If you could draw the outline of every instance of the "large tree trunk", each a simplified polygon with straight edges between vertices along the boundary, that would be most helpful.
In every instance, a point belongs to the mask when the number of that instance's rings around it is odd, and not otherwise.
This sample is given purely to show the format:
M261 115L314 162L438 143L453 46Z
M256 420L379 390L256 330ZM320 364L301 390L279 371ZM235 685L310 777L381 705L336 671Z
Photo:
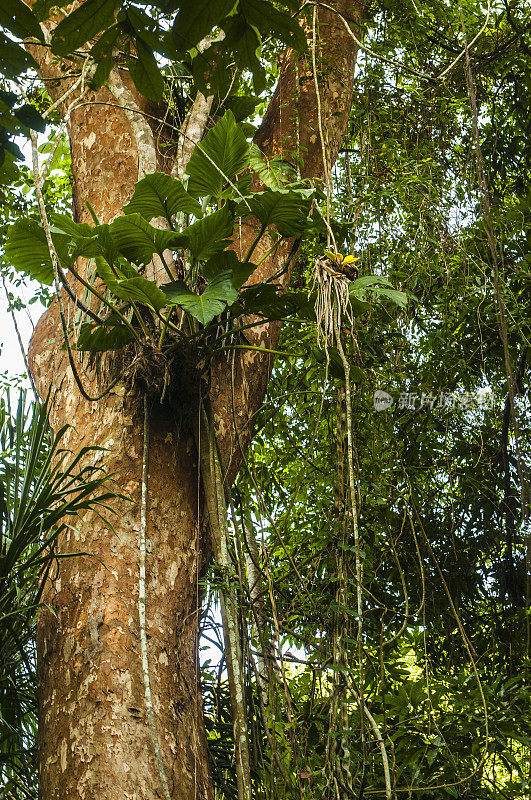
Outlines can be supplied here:
M69 422L68 444L74 453L87 444L107 448L96 456L104 468L115 475L117 490L128 497L114 502L115 516L88 514L82 526L62 538L60 553L80 555L60 560L46 591L47 609L41 613L38 626L40 796L45 800L107 800L152 800L163 795L146 714L138 622L140 505L143 443L141 397L113 392L100 401L89 403L79 394L61 344L62 336L56 301L39 322L30 349L31 369L42 395L52 389L52 423L56 428ZM210 546L205 530L196 449L187 424L158 404L152 409L149 460L147 591L146 611L150 678L158 735L171 797L187 800L213 797L198 678L197 633L200 601L199 576L209 560ZM88 199L104 223L113 219L131 195L135 181L150 164L170 173L172 165L149 151L149 136L117 104L116 96L104 89L87 95L68 121L74 179L74 209L77 219L86 219L85 203ZM227 484L233 480L252 432L252 420L264 396L272 364L270 358L256 353L239 354L233 367L220 360L213 368L211 402ZM305 61L294 67L294 54L285 54L279 85L256 141L269 157L295 135L295 105L298 101L299 148L305 153L304 175L321 176L322 163L313 80ZM320 11L320 39L324 52L333 52L334 62L322 80L322 116L327 133L330 164L335 160L348 115L352 88L355 47L340 20ZM250 332L252 343L275 347L279 326L269 325ZM287 251L264 263L252 280L259 281L276 271ZM40 73L45 79L61 78L60 68L39 53ZM80 361L82 379L92 393L100 386L98 374ZM334 0L338 10L360 19L360 7L344 0ZM122 74L121 81L139 107L143 105ZM65 81L61 81L50 91L60 97ZM255 237L250 227L241 234L248 241Z

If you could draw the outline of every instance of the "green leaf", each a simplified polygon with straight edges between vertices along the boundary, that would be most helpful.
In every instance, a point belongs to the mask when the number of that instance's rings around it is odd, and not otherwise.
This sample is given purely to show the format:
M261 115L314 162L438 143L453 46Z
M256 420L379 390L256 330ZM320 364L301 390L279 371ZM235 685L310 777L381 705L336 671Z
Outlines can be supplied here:
M113 316L107 321L103 325L95 323L85 323L81 325L76 347L78 350L96 352L100 352L119 349L132 341L133 337L131 330L120 321L118 317Z
M252 72L254 87L257 93L261 93L266 85L266 72L259 59L262 44L259 32L256 28L250 26L243 15L238 14L231 17L229 22L226 26L226 35L223 42L228 52L232 52L237 64L242 69Z
M185 229L182 236L186 238L187 246L196 260L206 260L215 254L225 249L229 238L233 234L234 216L227 202L221 209L207 216Z
M8 140L3 142L3 147L15 158L19 160L24 160L24 155L16 143Z
M95 260L98 275L105 283L110 291L121 300L140 302L155 310L159 311L167 305L167 298L155 282L138 275L134 275L134 270L129 271L134 277L129 277L116 267L112 270L104 257L98 256Z
M393 289L384 288L378 287L375 291L376 295L380 298L384 298L389 300L396 305L402 308L406 308L408 303L408 295L404 292Z
M277 285L272 284L257 284L249 287L241 293L240 298L245 302L245 313L259 314L266 317L282 318L284 314L284 306L279 302L280 298Z
M142 39L149 48L154 52L160 53L172 61L176 61L178 55L170 32L162 29L158 24L157 20L134 6L128 6L119 12L118 19L124 32L132 38L137 38Z
M113 25L104 31L92 47L90 51L91 56L97 64L91 83L97 89L104 85L108 78L111 70L114 66L113 49L120 33L120 29L117 25Z
M214 279L218 274L225 273L231 275L232 284L235 289L239 289L246 281L256 268L256 264L249 262L240 262L234 250L226 250L211 257L201 269L203 276L209 281Z
M0 26L8 29L18 38L23 39L30 37L36 38L40 41L44 41L44 34L33 11L21 0L2 0L0 7Z
M118 291L113 289L117 296L123 299L137 301L152 308L158 312L167 305L167 298L154 281L151 281L141 276L118 280Z
M49 16L51 9L59 4L59 0L37 0L33 6L33 10L37 19L40 21L46 20Z
M372 308L371 304L364 299L366 295L362 290L354 291L349 290L351 307L353 312L354 316L359 316Z
M336 347L328 347L328 368L330 376L343 381L345 380L345 374L342 360L338 350ZM315 358L318 363L325 364L327 359L325 352L317 349L312 351ZM357 370L360 381L364 376L358 368ZM358 379L354 374L353 379L358 383Z
M230 12L236 4L236 0L186 0L180 0L172 4L178 11L173 27L173 36L178 51L182 53L190 49L200 42L207 34L211 33Z
M283 159L276 157L266 160L257 145L253 143L250 149L250 166L258 175L263 184L268 187L275 190L284 190L286 183L296 180L296 170L292 164Z
M21 218L9 227L5 244L5 260L16 269L47 285L52 285L54 280L53 267L44 231L41 225L31 218ZM67 236L52 236L58 255L64 266L68 267L71 262L66 249L67 243Z
M144 176L135 186L134 193L130 201L123 209L125 214L139 213L148 221L155 217L165 217L170 223L172 217L179 212L189 213L198 216L202 215L201 204L184 189L182 182L164 173L155 173Z
M214 298L225 301L230 306L237 298L238 294L232 283L232 277L231 273L219 273L213 280L209 282L206 288L201 296L205 299L209 299Z
M129 72L136 87L140 94L156 103L162 99L164 87L164 79L159 69L152 50L142 39L137 38L135 41L137 58L129 58L128 61Z
M34 60L26 50L0 33L0 71L8 78L14 78L28 69L37 66Z
M69 235L72 239L76 239L90 237L96 235L96 229L87 223L76 223L69 215L52 212L49 216L49 218L52 228L57 230L59 232Z
M210 45L205 51L196 55L192 63L192 71L194 82L194 86L206 96L215 95L222 97L226 95L230 88L232 77L230 66L231 62L231 55L224 41Z
M372 288L379 285L392 287L390 280L386 276L378 275L363 275L352 281L349 288L352 290Z
M237 293L233 286L230 273L220 273L207 286L201 295L193 293L183 281L177 281L163 286L162 288L170 302L183 308L202 324L207 325L212 319L223 311L227 304L232 304L237 297Z
M161 253L165 250L174 246L178 246L183 238L174 232L156 228L152 226L138 213L116 218L109 226L109 230L119 252L127 259L137 264L146 264L150 262L154 253Z
M240 0L240 9L248 24L262 31L267 31L288 45L302 52L306 49L307 44L303 29L299 25L296 17L292 18L289 14L277 10L272 3L261 0Z
M229 97L225 103L226 108L231 110L237 123L239 123L252 116L256 113L255 110L257 106L261 101L260 98L247 95L243 95L239 96L236 95Z
M239 173L247 167L249 162L249 146L243 133L236 124L233 113L229 109L224 116L209 132L194 150L187 166L186 172L189 176L188 191L192 194L198 196L213 195L219 197L227 180L231 180Z
M92 39L99 33L112 25L114 21L114 13L119 4L119 0L87 0L64 18L55 29L52 36L51 45L52 52L60 57L72 52Z
M279 286L272 284L256 284L248 287L240 293L240 299L244 301L246 313L258 314L272 320L280 320L292 316L298 316L299 318L315 320L314 303L308 300L307 292L285 292Z
M101 253L102 248L98 238L99 227L93 227L86 223L76 223L67 215L55 213L50 213L50 227L53 239L56 234L65 235L64 242L65 252L70 249L70 260L72 262L80 256L91 258Z
M219 274L223 272L232 273L239 263L236 253L232 250L225 250L215 254L202 266L201 271L202 274L207 281L211 281L213 279Z
M46 122L38 111L30 104L25 104L19 109L13 111L14 115L20 122L23 125L39 132L44 132L46 128Z
M282 236L301 236L305 229L310 207L310 200L305 199L293 191L285 192L276 192L267 188L265 191L252 196L249 201L253 213L257 216L264 228L270 225L274 225Z

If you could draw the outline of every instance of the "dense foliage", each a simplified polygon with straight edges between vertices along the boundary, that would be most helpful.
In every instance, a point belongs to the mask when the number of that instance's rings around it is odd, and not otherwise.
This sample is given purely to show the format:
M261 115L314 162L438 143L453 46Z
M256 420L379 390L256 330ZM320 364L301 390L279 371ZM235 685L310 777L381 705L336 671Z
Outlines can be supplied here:
M523 0L491 4L385 1L368 6L348 133L334 172L334 191L297 180L296 163L263 163L248 141L276 77L278 46L304 47L298 24L299 4L247 0L190 4L165 2L151 4L111 1L85 4L57 26L50 47L62 57L104 32L92 48L94 84L102 86L113 64L111 50L116 46L139 91L157 103L165 98L178 128L196 90L215 93L211 127L181 181L157 173L140 180L124 215L108 226L73 223L70 214L48 212L60 269L73 272L78 255L93 259L95 281L106 291L70 335L73 349L99 351L120 347L159 348L167 360L187 358L206 375L212 354L245 346L244 314L284 320L281 351L250 452L232 494L231 519L246 669L254 787L257 798L385 796L385 761L393 793L424 798L515 798L529 795L531 741L528 672L531 653L529 473L531 450L529 403L531 212L531 12ZM2 111L3 177L11 205L4 261L50 286L58 279L35 204L31 172L20 162L14 136L45 128L46 95L32 87L31 59L13 39L40 34L33 15L17 0L9 0L0 21L8 30L1 63L6 80ZM203 688L214 778L220 796L236 797L230 706L216 598L223 579L214 568L205 585ZM282 295L272 283L240 291L252 269L252 251L238 258L226 247L236 219L255 214L275 247L294 236L292 290ZM348 280L351 318L344 318L339 345L316 340L314 263L327 252L337 268L346 253L358 258ZM31 626L22 621L18 659L29 653L28 672L2 667L19 701L29 698L18 720L2 719L24 747L31 741L33 712ZM182 261L182 280L161 285L144 277L143 266L170 247ZM44 192L65 194L65 170L52 170ZM349 494L348 426L353 438L355 504ZM202 52L194 45L220 26L226 35ZM32 796L32 777L8 789L14 797ZM341 349L349 360L352 401L349 405ZM175 327L180 308L189 322L185 338ZM266 180L261 193L251 191L252 171ZM34 13L43 20L53 7L39 0ZM30 187L25 201L11 180ZM15 775L20 751L8 750ZM27 88L25 99L12 84L15 77ZM165 216L169 231L149 224ZM333 240L324 220L329 206ZM359 617L359 574L364 612Z
M78 524L82 513L88 509L106 513L113 518L107 502L113 497L100 466L82 465L82 459L97 448L86 448L75 459L63 445L66 428L53 434L48 425L48 403L40 406L28 402L25 393L21 392L16 405L12 405L10 393L3 393L0 404L0 769L3 796L32 796L37 790L36 729L35 622L44 584L48 576L53 575L56 564L55 542L61 532Z

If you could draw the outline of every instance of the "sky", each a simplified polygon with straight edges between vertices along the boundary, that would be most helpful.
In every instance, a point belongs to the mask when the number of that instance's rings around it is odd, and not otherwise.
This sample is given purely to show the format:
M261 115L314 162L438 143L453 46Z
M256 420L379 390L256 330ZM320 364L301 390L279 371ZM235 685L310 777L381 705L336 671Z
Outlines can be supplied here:
M0 373L2 380L20 378L26 371L20 347L11 315L8 310L8 306L3 286L0 283ZM40 303L36 303L23 310L14 312L23 343L26 350L34 327L44 309ZM31 296L31 287L22 290L23 299L28 300ZM30 382L25 378L21 384L27 388ZM21 291L18 287L15 292L19 293Z

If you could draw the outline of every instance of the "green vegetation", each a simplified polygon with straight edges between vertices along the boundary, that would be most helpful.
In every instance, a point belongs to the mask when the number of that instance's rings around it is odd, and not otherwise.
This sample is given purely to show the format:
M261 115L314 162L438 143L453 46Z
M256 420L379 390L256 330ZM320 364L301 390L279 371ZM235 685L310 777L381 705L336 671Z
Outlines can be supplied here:
M288 45L304 51L300 4L252 0L181 3L86 2L55 27L50 50L62 58L90 41L94 70L85 78L102 87L113 65L111 49L116 45L138 91L155 103L164 99L177 130L196 90L215 95L209 128L179 179L157 172L143 176L122 215L109 224L75 222L68 208L70 186L67 150L58 149L42 189L46 215L37 206L39 183L18 152L22 136L38 131L50 141L64 142L45 91L33 87L32 59L19 43L23 37L44 40L35 20L46 20L52 3L39 0L32 13L20 0L8 0L2 13L0 121L3 267L16 305L17 281L33 278L44 301L66 284L83 300L73 324L62 311L70 363L116 351L129 365L106 388L141 392L181 413L182 386L171 382L175 365L185 369L192 398L202 403L213 359L253 348L244 334L252 321L283 321L272 380L229 503L231 575L214 565L205 579L202 682L214 784L219 797L236 798L233 727L218 598L229 582L238 603L254 798L414 797L418 800L527 798L530 792L531 716L529 669L531 654L531 430L530 397L531 328L531 12L525 0L491 4L381 0L366 11L349 126L330 183L299 179L297 153L265 163L250 140L278 73L276 50ZM0 410L0 764L5 798L36 797L34 622L44 579L53 567L53 545L67 517L111 498L97 470L66 461L60 438L46 427L46 406L30 409L23 399L13 415L6 399ZM250 286L247 279L266 256L287 247L283 269L294 273L287 292L276 278ZM231 248L234 227L253 218L258 233L252 247L243 254ZM338 325L315 307L339 308L339 295L322 295L329 285L345 289ZM201 52L195 45L221 27L226 35ZM389 408L375 408L377 390L393 398ZM167 250L174 254L180 277L164 266ZM322 55L318 78L325 81L331 53ZM148 273L157 256L165 277ZM88 260L87 278L76 267L80 257Z

